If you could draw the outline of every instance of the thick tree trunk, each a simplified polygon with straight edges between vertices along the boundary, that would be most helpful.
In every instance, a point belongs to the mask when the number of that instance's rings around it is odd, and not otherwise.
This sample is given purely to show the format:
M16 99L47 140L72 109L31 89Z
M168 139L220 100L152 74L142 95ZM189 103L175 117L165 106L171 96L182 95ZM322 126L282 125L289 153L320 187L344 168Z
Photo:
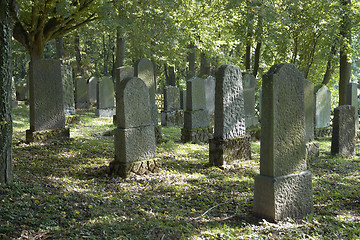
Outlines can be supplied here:
M351 75L351 59L350 55L351 39L351 19L349 15L351 13L350 9L351 5L351 0L340 0L341 4L343 8L343 13L341 21L341 25L340 34L342 37L340 52L340 63L339 94L339 105L346 105L347 93L347 86L350 81Z
M0 183L11 184L13 176L12 171L12 124L11 101L11 79L12 75L11 68L11 43L14 19L17 15L17 3L13 0L2 0L0 3L0 75L0 149Z

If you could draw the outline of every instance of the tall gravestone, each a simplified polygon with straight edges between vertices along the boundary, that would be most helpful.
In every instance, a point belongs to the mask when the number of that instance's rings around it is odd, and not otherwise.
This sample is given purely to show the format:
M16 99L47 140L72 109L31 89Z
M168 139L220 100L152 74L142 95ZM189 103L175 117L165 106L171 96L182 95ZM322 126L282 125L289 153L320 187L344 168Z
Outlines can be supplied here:
M97 93L98 79L96 77L92 77L88 79L87 84L89 99L90 104L96 104L97 98Z
M95 115L99 117L112 117L115 113L115 105L114 100L115 96L114 89L114 85L111 77L107 76L104 76L98 80L97 93L97 99L96 103L97 107L95 111Z
M327 86L323 85L319 85L315 87L315 119L314 117L315 124L315 137L331 136L330 120L331 110L331 93Z
M254 213L259 216L267 219L271 221L277 221L288 217L293 218L301 218L312 212L313 207L312 188L311 172L307 170L305 147L305 122L304 99L304 76L293 64L276 64L263 76L262 89L261 136L260 161L260 175L255 176Z
M355 153L355 107L350 105L343 105L334 109L333 130L332 135L331 154L338 154L343 157L352 157Z
M74 86L72 74L72 69L70 65L61 65L61 71L63 87L64 99L64 111L66 116L73 115L75 115L75 107L74 90Z
M140 78L132 77L121 81L117 88L116 98L117 126L114 132L114 137L115 157L114 161L110 163L110 169L113 174L119 175L125 179L130 173L142 174L148 172L153 172L159 169L158 162L154 158L156 153L155 136L153 123L151 117L149 91L146 85Z
M233 65L223 65L216 71L215 103L215 113L214 138L209 141L209 159L211 165L222 166L231 161L238 159L251 159L251 151L250 136L246 134L243 92L242 75L240 67Z
M165 86L164 91L164 108L162 112L161 113L161 125L164 126L179 126L183 124L184 115L183 110L180 109L180 91L178 87L174 86Z
M23 101L28 100L28 93L29 89L28 88L28 84L26 80L21 80L20 82L16 83L16 97L18 101Z
M210 121L208 112L206 108L205 83L203 79L197 77L193 77L187 81L187 91L186 109L184 112L184 126L181 130L181 140L184 142L190 142L194 143L207 142L211 138L213 130L210 126Z
M211 121L212 122L213 122L215 109L215 78L212 76L208 76L205 80L205 88L206 104L206 108L209 114Z
M63 89L61 71L61 64L59 60L44 59L38 60L30 62L29 81L30 105L30 128L26 133L26 142L41 141L45 141L49 139L69 138L69 129L65 128L65 118L63 98Z
M78 76L75 80L75 105L76 109L89 109L90 105L89 95L88 92L87 81L82 76Z
M245 120L245 124L246 128L253 127L251 126L255 126L259 123L255 115L255 90L257 83L257 81L255 77L251 74L244 74L243 79L243 88L244 106Z
M357 95L358 88L358 84L354 83L350 83L348 84L347 93L347 105L351 105L354 106L355 110L355 128L356 130L359 129L359 122L358 105L358 93Z
M157 140L157 142L159 142L161 138L161 126L158 125L158 109L155 100L156 84L155 79L155 75L154 64L149 59L145 58L141 58L135 63L134 70L134 76L139 78L143 80L148 88L149 89L150 103L151 113L151 117L155 131L155 136Z

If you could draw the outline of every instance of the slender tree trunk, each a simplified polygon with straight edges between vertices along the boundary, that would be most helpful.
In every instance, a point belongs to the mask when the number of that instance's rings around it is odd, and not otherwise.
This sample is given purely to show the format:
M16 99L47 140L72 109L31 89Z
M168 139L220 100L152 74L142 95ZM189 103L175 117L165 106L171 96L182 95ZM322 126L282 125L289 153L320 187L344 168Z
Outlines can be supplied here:
M0 75L0 149L0 183L11 184L13 179L12 166L12 124L11 101L11 88L12 90L11 81L12 76L11 67L11 44L12 34L15 17L17 17L18 11L17 3L13 0L2 0L0 3Z
M254 61L253 76L256 77L258 73L260 58L261 49L262 43L261 41L258 41L256 45L254 57Z
M200 76L202 77L209 76L210 74L210 63L208 57L203 53L201 53L200 58Z
M107 74L108 63L107 58L107 47L106 42L105 35L103 35L103 61L104 62L103 65L104 63L103 67L104 65L103 73L105 77Z
M80 38L79 34L75 34L74 43L75 52L77 68L77 75L85 76L84 75L84 71L82 67L82 61L80 49Z
M63 41L63 37L58 37L60 38L56 38L56 54L58 59L62 60L62 59L64 55Z
M341 21L341 27L340 34L342 37L342 41L340 51L340 63L339 94L339 105L346 105L347 93L347 86L350 81L351 75L351 59L350 55L351 37L351 19L349 15L350 14L351 0L340 0L341 4L343 8L343 13Z
M119 82L120 80L120 71L119 69L120 67L125 65L125 60L126 34L124 30L120 27L118 27L116 33L116 41L115 60L115 84Z
M189 79L195 76L196 74L196 46L194 44L190 44L189 47L190 51L188 56L188 60L189 64L188 74L187 78Z
M247 72L249 72L251 68L251 43L249 40L246 46L245 59L245 68Z

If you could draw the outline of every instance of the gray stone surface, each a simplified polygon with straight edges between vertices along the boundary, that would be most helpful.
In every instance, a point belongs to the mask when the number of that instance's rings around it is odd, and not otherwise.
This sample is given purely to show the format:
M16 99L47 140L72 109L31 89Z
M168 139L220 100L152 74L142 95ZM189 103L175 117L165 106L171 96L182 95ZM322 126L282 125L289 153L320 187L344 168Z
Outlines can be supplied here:
M206 108L210 116L214 115L215 109L215 78L212 76L208 76L205 80L205 88L206 104Z
M78 109L87 109L90 107L90 103L89 99L87 82L83 77L79 76L75 79L75 107Z
M97 91L98 79L95 77L90 77L87 82L88 92L90 104L95 104L97 100Z
M70 65L61 65L61 71L63 87L64 99L64 108L65 114L66 116L71 115L75 115L75 105L74 90L74 86L72 74L72 69Z
M173 111L180 110L180 91L178 87L172 86L165 86L164 91L164 111Z
M186 110L188 111L205 110L207 109L206 104L205 85L205 81L203 79L196 77L190 78L192 79L187 80L187 84L186 105Z
M150 105L156 104L155 103L155 92L156 90L155 75L153 62L146 58L141 58L135 63L134 68L134 76L139 78L143 80L147 86L149 90L150 98Z
M340 156L347 157L353 156L355 153L355 107L350 105L343 105L334 109L333 130L332 135L331 154L339 154Z
M324 128L330 126L331 103L331 93L329 89L324 85L320 85L315 87L315 128Z
M305 141L312 141L314 138L314 111L315 107L314 94L314 84L311 82L305 79L304 86L304 99L305 119L305 129L306 133L305 137Z
M222 65L218 70L216 74L215 104L215 115L214 134L214 138L225 139L230 138L234 138L245 135L245 124L244 101L243 97L242 74L239 66L232 65Z
M358 84L354 83L350 83L348 84L347 95L347 105L351 105L354 106L355 110L355 129L359 129L359 121L358 106L359 102L358 104Z
M255 116L255 89L257 82L256 78L251 74L244 74L243 79L243 90L244 106L245 122L246 128L251 127L257 125L258 122Z
M139 78L134 77L132 78L127 78L120 83L119 90L120 90L117 94L116 111L117 119L117 124L116 124L118 128L129 128L143 126L151 125L152 124L150 108L149 103L150 102L148 90L146 86L143 81Z
M98 82L97 93L97 108L95 114L96 116L105 117L111 117L115 112L114 108L115 106L114 100L115 96L114 89L114 85L111 77L107 76L103 76L105 77L100 78Z
M184 114L184 128L188 129L205 128L209 127L210 126L210 122L208 112L205 110L199 110L197 111L185 111Z
M186 109L186 90L180 90L180 108L184 110Z
M134 77L134 68L129 66L125 66L118 68L117 71L119 81L121 81L125 79L130 77Z
M54 60L45 59L41 60L37 60L30 63L30 76L29 80L30 106L30 131L37 131L50 129L63 128L65 125L65 119L63 97L63 90L61 74L61 66L59 60Z
M254 213L271 221L277 221L287 217L300 218L311 212L313 208L312 194L311 173L307 171L305 141L305 120L304 97L304 76L293 64L276 64L263 76L262 87L261 137L260 160L260 175L256 176L255 180Z
M16 83L16 94L17 100L22 101L27 100L28 98L28 90L29 92L27 81L25 80L21 80L20 82Z
M19 105L18 104L16 96L16 92L15 81L13 77L12 78L11 87L12 91L11 96L11 104L12 108L15 108Z

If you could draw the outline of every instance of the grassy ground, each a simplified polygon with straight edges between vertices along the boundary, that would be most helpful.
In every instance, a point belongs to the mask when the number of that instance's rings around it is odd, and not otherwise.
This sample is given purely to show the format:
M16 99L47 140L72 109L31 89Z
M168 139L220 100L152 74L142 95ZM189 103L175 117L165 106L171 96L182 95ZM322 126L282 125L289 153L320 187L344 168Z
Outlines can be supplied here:
M314 213L304 219L287 219L276 224L252 216L252 205L254 189L254 177L259 171L259 156L260 142L252 142L252 160L236 162L224 169L208 166L208 145L184 144L180 143L180 129L172 127L162 129L165 141L157 147L158 156L162 161L162 169L160 173L144 176L133 176L127 179L108 176L107 168L114 155L113 138L101 134L114 128L111 118L95 118L93 111L80 111L81 122L70 126L72 141L62 143L38 144L25 144L25 130L29 128L27 106L22 105L14 111L13 157L14 165L14 184L10 186L0 185L0 239L360 239L360 163L358 155L351 159L330 156L330 139L320 140L321 152L320 157L309 164L309 169L313 172Z

